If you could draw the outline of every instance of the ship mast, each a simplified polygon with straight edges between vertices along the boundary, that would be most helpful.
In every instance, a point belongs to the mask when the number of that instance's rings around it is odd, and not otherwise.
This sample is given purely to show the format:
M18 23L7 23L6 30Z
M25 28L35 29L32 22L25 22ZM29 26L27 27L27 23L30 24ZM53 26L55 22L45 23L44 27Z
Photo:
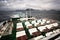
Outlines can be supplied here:
M30 18L31 16L31 8L30 10Z
M26 18L28 18L27 11L26 12Z

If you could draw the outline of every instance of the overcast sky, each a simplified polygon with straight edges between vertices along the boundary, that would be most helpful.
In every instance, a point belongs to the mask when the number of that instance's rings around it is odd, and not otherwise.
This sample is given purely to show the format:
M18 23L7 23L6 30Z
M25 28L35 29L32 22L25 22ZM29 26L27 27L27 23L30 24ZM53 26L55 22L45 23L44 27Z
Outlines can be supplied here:
M20 9L18 10L23 9L30 8L42 10L49 10L53 9L56 10L60 10L60 0L0 0L0 10L16 10Z

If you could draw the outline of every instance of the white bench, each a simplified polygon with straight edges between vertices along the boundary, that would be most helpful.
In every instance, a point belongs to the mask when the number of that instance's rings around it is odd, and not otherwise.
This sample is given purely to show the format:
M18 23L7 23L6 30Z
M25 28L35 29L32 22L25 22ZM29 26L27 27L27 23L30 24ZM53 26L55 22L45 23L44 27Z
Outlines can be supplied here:
M16 32L16 40L26 40L27 38L27 36L24 30L22 31Z
M38 26L39 24L40 23L35 23L34 26Z
M56 27L58 26L58 23L53 23L52 25Z
M29 29L29 30L30 35L34 35L31 33L37 32L37 29L35 28L31 28L33 29Z
M30 23L35 24L36 22L36 20L34 20Z
M38 21L37 19L37 23L41 23L42 22L40 18Z
M37 28L42 32L45 28L46 29L45 27L47 26L41 26Z
M26 25L30 24L29 21L26 21L25 24Z
M23 28L23 27L22 23L17 23L17 25L16 29L18 30L22 30Z

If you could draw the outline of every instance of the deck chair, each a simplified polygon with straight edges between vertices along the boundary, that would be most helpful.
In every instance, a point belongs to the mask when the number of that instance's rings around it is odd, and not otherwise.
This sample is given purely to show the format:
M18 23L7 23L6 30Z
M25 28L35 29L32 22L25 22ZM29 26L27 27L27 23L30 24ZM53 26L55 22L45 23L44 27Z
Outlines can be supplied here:
M34 37L40 35L40 31L39 33L38 30L35 28L31 28L33 29L29 29L29 31L30 35Z
M25 25L30 24L28 20L27 22L26 20Z
M37 23L41 23L42 22L40 18L38 21L37 19Z
M53 23L52 25L55 27L59 26L58 25L58 23Z
M16 33L16 40L27 40L27 36L24 30L22 31L20 31Z
M53 27L50 23L49 25L46 25L47 28L50 29Z
M30 24L26 25L27 28L31 29L32 28L32 24Z
M46 22L46 19L42 19L42 22Z
M37 27L39 26L39 23L35 23L34 26Z
M35 24L36 22L36 20L34 20L30 23Z
M45 25L45 22L43 21L39 24L44 25Z
M24 30L22 23L17 23L16 31L17 30Z
M46 33L46 36L49 36L53 34L53 32L50 32Z
M51 23L50 20L47 20L46 23L49 23L47 24Z
M26 27L28 28L32 28L32 23L31 25L28 21L26 22L25 23Z
M46 30L45 26L42 26L38 27L39 31L43 32L44 30L45 28Z

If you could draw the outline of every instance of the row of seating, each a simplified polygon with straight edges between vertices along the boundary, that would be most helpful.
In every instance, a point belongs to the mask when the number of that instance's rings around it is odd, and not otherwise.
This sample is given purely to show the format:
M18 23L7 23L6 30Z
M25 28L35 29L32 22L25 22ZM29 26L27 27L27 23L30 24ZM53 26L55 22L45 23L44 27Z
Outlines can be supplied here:
M50 40L48 39L54 40L50 38L52 38L59 34L60 34L60 29L58 29L51 31L46 33L46 35L45 33L46 37L42 35L29 39L31 40ZM57 39L59 39L58 37Z
M32 28L27 30L28 30L31 36L33 37L38 36L41 34L41 32L45 32L45 31L47 32L52 29L51 28L56 27L58 26L58 23L52 23L53 24L45 25L45 26L41 26L36 28ZM24 40L26 40L28 38L24 30L24 32L23 31L20 31L16 33L17 36L16 37L17 40L23 40L23 38L25 38ZM17 25L22 27L22 25ZM37 29L39 29L37 30ZM40 30L38 31L38 30ZM41 31L39 32L39 31ZM21 33L21 32L23 32ZM21 35L23 35L21 36ZM22 37L22 38L21 38Z
M16 40L27 40L28 37L27 36L24 30L23 31L17 32L16 35ZM56 29L58 30L54 30L52 33L52 31L47 33L46 34L47 37L53 35L55 33L56 33L60 32L60 29ZM29 31L32 36L34 32L35 33L37 32L36 28L32 28L34 29L30 29ZM44 36L43 35L39 35L40 36L37 36L38 37L33 39L37 40L36 39L44 38ZM37 35L35 34L33 35L35 36ZM36 31L31 31L34 30ZM42 36L42 37L41 38L41 36Z
M58 22L57 24L54 20L42 19L38 19L40 20L35 20L28 22L30 21L26 21L24 22L25 26L28 30L27 34L29 32L31 37L35 37L40 36L42 32L45 32L46 33L55 28L57 28L58 24ZM20 30L21 31L17 31L16 34L16 40L27 40L28 38L28 36L27 36L25 31L27 30L24 30L24 28L22 22L19 23L17 23L17 25L16 30ZM46 34L46 36L47 36L47 35Z
M34 20L32 24L28 21L25 22L26 28L30 28L28 29L35 27L39 27L40 24L39 23L35 23L33 27L33 24L35 20ZM24 30L22 22L21 23L17 23L17 28L15 29L20 30ZM56 23L54 24L53 25L53 26L59 25ZM52 25L50 23L51 27ZM49 25L45 25L48 26L49 26ZM55 25L55 24L56 24L57 25Z
M51 31L47 33L46 32L46 37L41 40L52 40L56 39L56 36L60 34L60 29L56 29L56 30ZM54 37L55 37L55 38L54 39Z
M44 29L46 29L46 31L58 26L58 23L54 23L52 24L51 24L43 26L38 27L38 28L42 33L43 29L45 31Z
M32 22L26 21L25 24L26 26L30 26L34 25L36 27L43 25L49 24L50 23L54 23L54 21L52 20L40 19L39 20L35 20L31 21Z

